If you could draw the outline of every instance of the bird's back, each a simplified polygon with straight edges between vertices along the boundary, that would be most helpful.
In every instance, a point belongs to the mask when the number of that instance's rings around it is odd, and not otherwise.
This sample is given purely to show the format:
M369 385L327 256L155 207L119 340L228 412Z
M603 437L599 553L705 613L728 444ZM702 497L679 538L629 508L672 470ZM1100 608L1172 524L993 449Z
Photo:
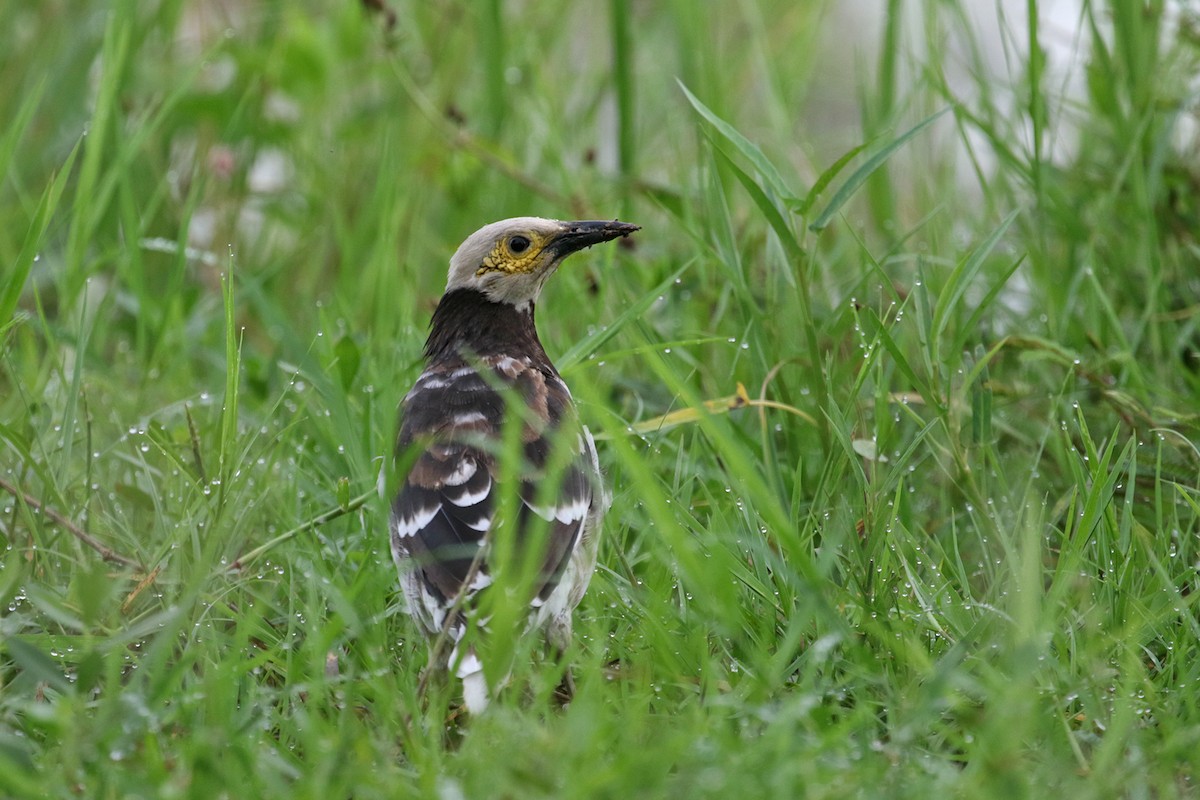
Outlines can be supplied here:
M456 332L451 338L430 337L427 367L403 402L397 459L417 454L392 507L391 542L410 612L430 634L440 633L460 592L468 613L477 595L493 583L495 565L484 550L491 537L514 537L522 552L534 543L543 547L528 597L534 623L557 621L578 603L595 564L594 528L603 509L594 444L577 422L569 390L546 356L533 331L532 313L453 293L443 300L435 316L434 329ZM497 523L504 478L514 476L516 524ZM520 425L518 463L504 465L504 425ZM451 620L446 632L454 642L461 638L467 620ZM485 335L490 329L507 332L499 339Z

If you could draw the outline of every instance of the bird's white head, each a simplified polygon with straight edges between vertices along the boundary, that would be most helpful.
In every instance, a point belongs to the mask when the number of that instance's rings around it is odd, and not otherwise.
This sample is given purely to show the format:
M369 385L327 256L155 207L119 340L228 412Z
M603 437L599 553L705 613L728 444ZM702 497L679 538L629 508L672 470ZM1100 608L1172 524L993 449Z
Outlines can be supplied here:
M527 307L536 301L544 284L567 256L586 247L627 235L639 229L636 225L614 221L562 221L533 217L516 217L492 223L476 231L462 243L451 259L446 290L473 289L482 292L490 301L510 304L519 308Z

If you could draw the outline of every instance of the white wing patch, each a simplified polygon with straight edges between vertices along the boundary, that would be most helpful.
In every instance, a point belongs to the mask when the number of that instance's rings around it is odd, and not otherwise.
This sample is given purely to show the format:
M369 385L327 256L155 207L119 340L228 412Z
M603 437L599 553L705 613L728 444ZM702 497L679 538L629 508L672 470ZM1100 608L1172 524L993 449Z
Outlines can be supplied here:
M491 489L492 484L490 478L478 491L472 492L463 487L458 495L453 495L448 491L443 489L443 496L460 508L466 508L477 504L487 497Z
M579 497L563 504L551 506L538 506L527 502L528 507L540 517L548 521L558 521L565 524L582 519L586 514L590 505L590 499L586 497Z
M415 389L420 390L430 389L429 390L446 388L449 384L447 381L431 373L427 373L418 379Z
M400 539L411 537L426 526L441 509L440 505L421 509L416 512L415 516L395 517L393 523L395 536Z
M461 486L474 476L477 470L477 464L475 460L470 458L464 458L459 461L455 471L446 477L444 483L448 486Z

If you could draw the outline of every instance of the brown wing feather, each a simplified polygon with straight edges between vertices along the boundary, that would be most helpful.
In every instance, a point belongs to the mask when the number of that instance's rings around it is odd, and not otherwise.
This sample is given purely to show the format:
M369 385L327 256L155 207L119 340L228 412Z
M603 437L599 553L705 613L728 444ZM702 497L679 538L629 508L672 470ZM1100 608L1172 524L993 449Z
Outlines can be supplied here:
M499 439L504 411L504 399L494 386L505 384L513 388L530 411L522 436L525 457L532 472L518 487L522 503L516 535L524 540L537 517L548 521L543 568L533 604L537 606L553 592L579 540L582 525L592 501L593 484L581 446L559 478L559 485L548 498L538 489L543 470L552 459L553 436L565 425L575 425L569 394L556 373L544 371L527 359L492 357L483 360L491 369L490 382L461 360L433 366L424 373L403 403L398 453L416 445L424 447L402 485L392 507L392 549L398 563L408 571L404 589L412 611L431 633L441 629L446 610L460 591L471 564L488 533L493 513L493 492L498 475L495 459L479 441ZM486 563L468 591L468 598L491 582Z

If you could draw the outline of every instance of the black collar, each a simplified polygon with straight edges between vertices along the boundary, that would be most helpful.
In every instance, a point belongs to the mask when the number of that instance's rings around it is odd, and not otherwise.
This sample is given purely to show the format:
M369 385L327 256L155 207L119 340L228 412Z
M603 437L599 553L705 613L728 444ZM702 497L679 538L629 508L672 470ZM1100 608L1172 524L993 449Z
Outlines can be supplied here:
M472 356L508 355L514 357L530 357L549 366L549 361L537 336L533 303L520 310L511 304L492 302L480 291L473 289L454 289L443 295L431 319L429 335L425 347L425 358L430 365L451 359L460 360Z

